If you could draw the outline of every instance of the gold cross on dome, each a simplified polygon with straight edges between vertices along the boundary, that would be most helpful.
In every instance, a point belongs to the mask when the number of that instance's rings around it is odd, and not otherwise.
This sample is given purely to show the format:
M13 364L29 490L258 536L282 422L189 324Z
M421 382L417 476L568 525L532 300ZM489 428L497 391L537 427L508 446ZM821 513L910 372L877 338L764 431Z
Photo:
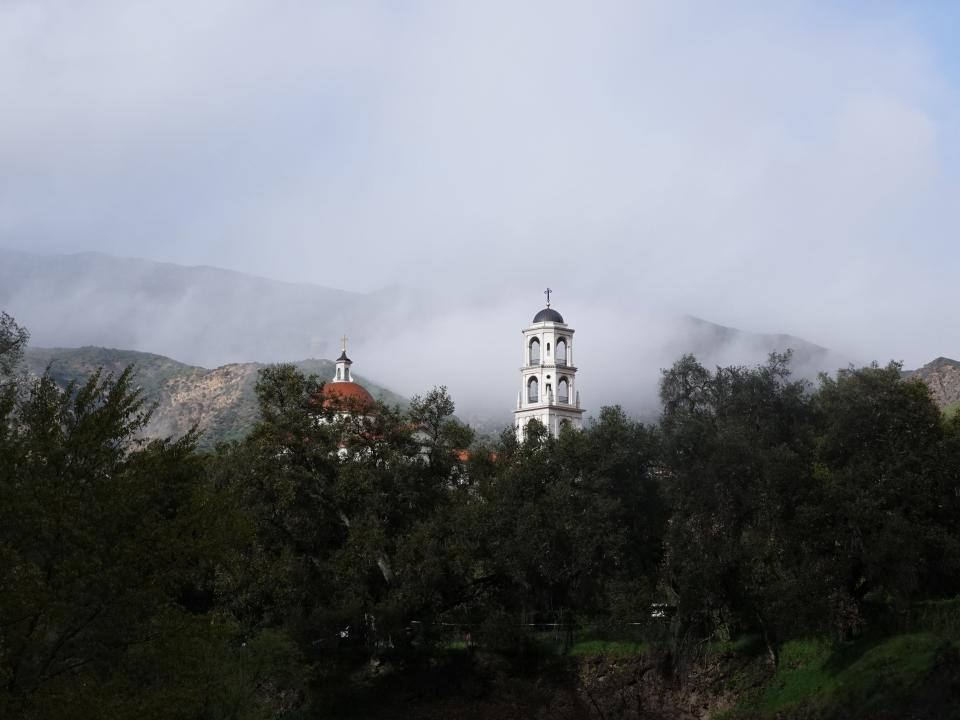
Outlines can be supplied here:
M341 339L342 349L344 353L346 352L347 342L348 339L346 335L343 335Z

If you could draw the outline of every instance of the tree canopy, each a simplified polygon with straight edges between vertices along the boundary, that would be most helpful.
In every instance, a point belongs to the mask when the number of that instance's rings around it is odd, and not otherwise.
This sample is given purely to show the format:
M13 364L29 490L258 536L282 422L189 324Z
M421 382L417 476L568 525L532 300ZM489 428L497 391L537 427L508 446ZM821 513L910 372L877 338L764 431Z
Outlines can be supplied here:
M454 401L442 386L414 398L406 411L381 405L351 414L323 405L321 381L285 364L267 367L258 381L259 421L246 438L198 452L195 435L147 441L141 434L151 411L130 370L59 389L50 377L26 378L16 372L27 333L5 314L0 324L0 716L31 718L284 718L321 716L349 702L351 683L383 658L416 664L459 637L519 658L534 627L558 627L569 638L577 626L641 627L666 638L680 667L707 641L747 632L762 636L773 663L786 640L813 635L841 640L899 622L913 602L959 593L960 419L944 420L921 383L902 380L899 366L851 368L813 384L792 378L788 353L757 367L704 368L692 355L680 358L661 378L662 417L656 426L635 422L620 407L602 408L582 431L563 430L558 438L532 424L521 443L510 428L499 438L481 438L456 418Z

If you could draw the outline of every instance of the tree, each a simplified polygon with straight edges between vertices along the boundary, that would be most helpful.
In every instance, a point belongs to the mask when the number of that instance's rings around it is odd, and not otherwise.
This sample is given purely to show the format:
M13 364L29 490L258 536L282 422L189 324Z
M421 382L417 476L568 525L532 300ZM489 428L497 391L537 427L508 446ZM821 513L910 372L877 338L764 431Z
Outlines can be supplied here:
M622 529L622 544L610 542L607 551L612 561L603 578L603 596L597 600L614 622L644 622L650 617L650 604L657 600L656 586L664 556L663 545L668 513L660 482L660 437L655 430L629 419L620 406L601 408L598 419L581 432L564 435L559 446L564 464L579 477L585 489L611 501L612 526Z
M240 561L221 568L218 576L219 592L232 612L250 628L288 627L296 635L317 606L329 602L332 592L323 564L333 548L343 544L347 529L338 512L336 492L338 437L335 426L318 422L324 411L319 402L321 384L314 376L306 377L291 365L276 365L261 370L256 387L261 420L243 442L221 445L209 463L212 482L235 496L248 531L239 550Z
M474 560L471 576L471 587L483 586L483 615L512 618L514 632L530 621L562 623L570 636L578 615L596 610L605 575L617 564L624 541L624 528L617 525L617 501L597 486L585 481L581 465L570 461L582 439L579 433L565 433L558 439L550 437L533 421L522 444L515 446L510 438L497 450L497 460L492 466L470 465L481 471L479 477L474 477L466 503L462 533L469 536Z
M434 388L424 396L415 396L410 403L409 414L411 422L422 438L428 466L442 475L450 473L455 464L454 451L467 449L473 440L473 431L454 417L455 405L445 386Z
M322 405L322 384L287 365L264 368L257 384L262 419L243 442L221 446L213 466L216 484L235 492L251 533L240 549L241 560L220 573L220 591L233 611L248 627L282 629L295 639L304 654L331 683L326 690L334 693L346 675L386 648L402 651L412 619L428 624L433 612L444 604L449 570L445 540L451 530L446 509L457 485L450 482L451 452L460 429L450 418L454 406L442 388L414 401L412 417L380 404L350 412Z
M867 604L894 612L905 609L910 600L956 575L958 564L954 509L956 505L957 470L951 450L950 427L946 427L927 387L921 381L901 379L901 366L893 362L885 367L874 366L841 371L835 379L823 375L815 401L821 425L817 440L817 475L822 499L808 510L811 543L815 549L815 559L831 599L831 630L840 637L846 637L870 619L865 614Z
M672 514L667 533L666 580L677 595L679 638L702 638L718 631L755 630L762 633L774 662L783 640L806 633L828 633L845 640L871 622L896 622L913 599L954 588L960 555L952 517L957 508L957 445L952 424L945 425L924 384L901 379L900 365L843 370L834 379L823 375L816 393L788 378L787 357L773 355L767 365L755 369L719 368L713 374L687 356L666 373L662 384L664 456Z
M29 339L29 334L26 329L18 325L13 317L4 312L0 312L0 384L7 382L11 377L22 360L25 348Z
M797 524L794 506L811 492L811 415L808 385L789 379L789 355L772 354L767 364L751 369L739 367L718 368L712 374L688 355L664 373L660 391L664 406L662 425L666 486L672 512L667 538L666 581L676 594L678 641L682 646L715 633L757 628L766 640L771 659L775 663L779 645L806 620L805 572L796 552L803 530Z
M169 685L170 677L186 678L205 654L218 654L227 674L234 654L230 625L199 617L184 601L185 590L203 583L233 543L227 525L231 510L202 481L203 463L194 451L196 436L145 444L136 438L150 415L128 369L116 377L94 374L87 383L59 390L48 375L36 380L23 398L9 406L0 426L0 603L0 715L40 717L142 717L146 709L155 717L199 713L226 674L208 674L205 690L198 683ZM247 709L259 702L248 695L236 707ZM172 656L188 646L198 653L186 657Z

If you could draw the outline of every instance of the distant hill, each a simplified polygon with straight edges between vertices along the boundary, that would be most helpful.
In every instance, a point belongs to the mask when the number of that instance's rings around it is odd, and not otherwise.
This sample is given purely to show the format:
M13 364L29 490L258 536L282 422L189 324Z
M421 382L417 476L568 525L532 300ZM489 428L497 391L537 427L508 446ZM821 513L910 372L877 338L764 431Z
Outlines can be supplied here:
M39 376L48 368L53 379L62 387L73 381L83 382L101 366L107 372L118 373L131 364L135 366L136 380L148 401L158 403L146 433L150 437L181 436L196 423L203 432L201 446L212 447L216 442L242 438L256 421L258 415L255 390L258 371L267 365L263 363L237 363L209 369L181 363L161 355L132 351L87 346L78 348L28 348L26 355L28 369ZM293 363L304 372L316 374L323 380L333 376L334 365L330 360L308 359ZM375 398L389 404L406 405L408 400L359 376L356 380L365 386Z
M906 377L916 377L922 379L928 386L937 404L944 412L951 413L960 409L960 361L940 357L916 370L906 371L902 374Z
M247 393L256 364L308 357L335 357L340 351L339 338L346 332L357 367L407 395L426 392L434 385L446 385L457 404L457 414L482 431L494 433L511 423L519 385L517 370L518 332L541 306L539 288L477 289L465 274L463 293L448 293L420 278L402 278L410 284L360 294L323 285L354 284L369 258L358 257L353 264L313 268L317 284L284 282L213 267L194 267L93 253L42 255L0 249L0 307L31 332L31 343L40 347L119 347L142 353L116 356L142 363L144 388L173 392L174 378L192 378L190 388L176 395L178 401L195 403L191 417L204 417L221 437L244 424L230 419L230 412L246 412L242 403L235 408L230 393ZM795 336L744 331L692 317L681 317L633 302L573 293L561 308L577 332L578 384L589 418L604 405L618 404L635 416L654 420L659 413L658 384L662 371L686 353L694 353L707 367L764 363L769 352L793 349L792 369L797 377L815 378L819 371L834 372L850 362L843 355ZM160 407L155 423L170 417L171 428L182 429L185 410ZM231 408L208 418L212 401ZM202 401L195 394L209 385L208 398Z
M752 358L754 362L762 362L770 352L792 351L791 364L796 374L806 377L813 377L820 371L831 372L848 364L848 360L834 351L798 337L779 333L753 333L713 323L696 317L688 316L685 324L674 343L674 354L691 353L703 362L714 365L744 364L744 358Z
M33 345L51 347L104 346L156 352L213 368L226 362L273 361L302 357L332 357L339 353L339 337L345 332L361 337L375 337L407 321L415 306L414 293L392 288L367 294L344 291L317 284L284 282L213 267L180 265L91 253L40 255L0 249L0 306L30 330ZM317 267L318 282L343 280Z

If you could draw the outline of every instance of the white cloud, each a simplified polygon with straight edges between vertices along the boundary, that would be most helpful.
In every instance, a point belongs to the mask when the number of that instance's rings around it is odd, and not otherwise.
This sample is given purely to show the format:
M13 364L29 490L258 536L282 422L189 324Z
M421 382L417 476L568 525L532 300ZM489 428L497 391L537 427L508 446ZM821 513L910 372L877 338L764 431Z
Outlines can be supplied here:
M389 283L487 293L511 288L535 306L544 283L576 301L674 309L757 330L785 330L863 357L903 357L914 365L938 354L960 355L960 333L936 321L916 322L952 297L955 209L956 91L943 75L910 7L886 6L862 17L822 5L599 2L449 3L168 2L157 5L104 0L76 3L38 1L0 3L0 245L53 250L91 249L190 263L214 264L289 279L367 291ZM348 255L351 265L329 262Z

